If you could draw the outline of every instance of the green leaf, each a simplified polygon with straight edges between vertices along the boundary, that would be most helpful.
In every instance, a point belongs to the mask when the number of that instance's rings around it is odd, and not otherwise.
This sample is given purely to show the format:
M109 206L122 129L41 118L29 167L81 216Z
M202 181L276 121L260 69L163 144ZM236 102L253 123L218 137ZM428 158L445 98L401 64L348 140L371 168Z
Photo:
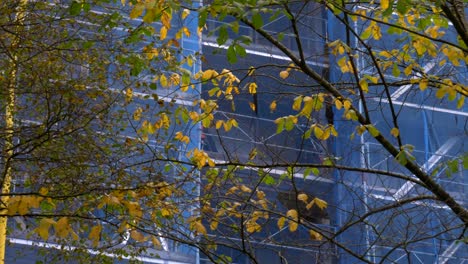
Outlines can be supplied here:
M228 37L228 32L225 26L221 26L218 32L217 44L219 45L223 45L228 40L229 36Z
M252 42L252 38L248 36L242 35L240 36L235 40L237 40L242 43L246 45L250 45Z
M134 6L134 7L131 11L129 15L130 18L134 19L142 15L145 9L145 7L144 3L139 3Z
M294 123L293 118L286 118L285 121L285 128L287 131L291 131L294 127Z
M399 152L395 158L398 162L400 164L403 166L405 166L407 164L408 160L406 156L406 152L403 150Z
M235 44L234 47L236 54L237 54L242 57L245 57L247 54L246 50L245 49L245 48L238 44Z
M305 139L309 139L311 135L312 131L312 128L310 128L304 132L303 137Z
M275 180L271 175L267 174L263 179L263 183L265 183L267 185L271 185L275 184Z
M371 36L372 30L371 31L369 27L368 29L364 30L361 34L360 37L363 39L367 39Z
M211 97L215 95L220 89L219 87L215 87L211 89L208 91L209 96Z
M237 21L235 21L231 23L231 28L233 32L237 34L238 32L239 34L239 22Z
M393 12L393 3L391 3L390 5L389 3L389 7L381 14L384 16L388 16L392 14Z
M284 32L280 32L278 35L277 40L280 42L282 42L284 38Z
M410 8L412 7L411 0L398 0L396 7L397 11L401 14L403 15L407 13Z
M315 168L311 168L312 173L316 176L318 176L320 172L319 173L319 169L314 167Z
M372 137L376 137L381 133L372 125L366 125L367 130L368 130Z
M227 50L227 59L229 63L233 64L237 62L237 55L233 45L231 45Z
M432 20L431 17L427 16L424 17L420 19L419 19L417 27L422 30L426 29L428 27L432 24Z
M397 63L393 64L392 75L395 77L399 77L401 72L397 64L395 64Z
M82 4L75 1L73 1L70 6L69 9L70 14L74 16L80 14L82 8Z
M388 35L389 34L401 35L403 32L403 30L399 28L391 26L390 26L387 31Z
M445 171L447 176L447 177L451 177L452 174L458 172L459 159L452 159L454 160L450 160L446 163L447 165L447 170Z
M327 157L327 158L324 159L322 163L324 165L330 166L334 164L333 163L332 159Z
M252 23L255 29L258 29L262 27L263 25L263 21L262 17L260 13L254 13L252 17Z
M277 128L276 133L278 134L282 132L284 130L285 122L284 118L279 118L275 120L276 125L277 123Z
M316 176L320 175L319 174L319 170L317 168L313 167L308 167L310 168L306 168L304 171L303 175L304 179L312 173Z
M203 28L205 26L208 14L207 10L206 9L202 9L204 10L199 11L198 22L198 26L199 28Z

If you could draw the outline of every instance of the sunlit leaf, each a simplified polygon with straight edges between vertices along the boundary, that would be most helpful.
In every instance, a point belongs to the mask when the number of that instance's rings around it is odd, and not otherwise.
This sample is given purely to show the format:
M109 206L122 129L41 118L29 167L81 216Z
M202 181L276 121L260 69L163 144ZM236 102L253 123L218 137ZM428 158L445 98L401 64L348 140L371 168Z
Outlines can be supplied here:
M308 198L307 194L302 193L298 195L297 198L298 200L303 202L306 203L307 203Z
M314 230L310 229L309 232L310 238L314 240L322 240L323 238L323 236Z
M101 238L102 225L95 225L97 226L93 226L88 236L88 237L92 242L93 247L97 247L99 242Z
M318 207L323 210L323 209L327 208L328 204L327 202L323 200L316 197L316 198L313 199L313 200Z
M42 218L39 223L39 225L35 230L36 233L45 241L47 241L48 240L50 227L56 224L57 223L53 220L49 218Z
M289 72L287 71L281 71L279 75L282 79L284 79L288 78L289 74Z

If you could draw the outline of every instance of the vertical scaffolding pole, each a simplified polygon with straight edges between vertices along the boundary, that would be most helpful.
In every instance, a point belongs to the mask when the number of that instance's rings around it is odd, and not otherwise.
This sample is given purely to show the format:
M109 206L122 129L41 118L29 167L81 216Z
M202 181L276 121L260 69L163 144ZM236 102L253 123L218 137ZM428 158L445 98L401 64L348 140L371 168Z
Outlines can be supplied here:
M4 165L3 180L1 185L0 210L0 222L0 264L4 264L5 260L7 228L8 217L6 216L8 209L8 205L10 197L8 194L10 193L12 177L12 167L11 160L14 154L13 150L13 146L15 99L15 91L17 83L17 76L18 72L17 65L17 57L15 49L18 47L20 41L19 32L19 28L22 24L25 16L25 10L24 10L28 0L21 0L17 7L15 22L17 23L16 27L15 34L11 43L10 69L7 77L8 79L6 91L5 122L5 142L3 151L4 153Z

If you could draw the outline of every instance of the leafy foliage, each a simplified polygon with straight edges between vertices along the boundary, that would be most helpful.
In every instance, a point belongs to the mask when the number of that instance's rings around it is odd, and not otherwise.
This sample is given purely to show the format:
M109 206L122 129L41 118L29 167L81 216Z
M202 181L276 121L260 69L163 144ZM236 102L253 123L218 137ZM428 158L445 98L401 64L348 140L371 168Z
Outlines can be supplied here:
M465 74L468 58L465 5L462 1L421 1L417 6L406 0L386 0L359 5L341 1L211 1L200 7L196 2L121 0L117 1L72 1L66 8L47 2L20 2L13 5L1 4L2 43L2 64L3 70L0 82L2 86L15 88L1 94L2 108L8 111L8 96L15 95L14 130L4 125L0 133L19 140L12 146L3 141L3 176L12 171L14 186L3 183L3 218L28 220L28 225L20 225L22 235L47 242L75 246L85 251L135 257L153 250L168 250L167 241L193 246L214 262L230 262L230 258L219 254L221 247L230 247L253 259L266 241L271 245L330 251L336 247L349 257L368 262L371 249L357 250L353 245L340 242L347 233L375 233L374 245L384 244L396 251L402 245L412 245L421 240L464 237L468 220L466 205L438 182L431 170L448 168L451 173L461 172L460 163L465 165L466 153L435 165L421 151L417 141L412 137L403 115L412 113L414 106L426 109L425 101L441 104L451 111L463 110L467 90ZM409 231L418 225L419 214L428 219L421 204L433 201L450 209L449 217L438 216L446 228L436 235L422 230L413 236L383 242L391 231L400 232L391 222L403 215L417 215L405 220ZM198 67L207 57L196 51L187 51L184 46L199 42L202 33L211 40L228 64L207 61L203 70ZM338 26L327 31L309 26L311 16L328 15ZM358 194L378 199L368 193L368 179L390 199L372 203ZM247 133L245 124L254 119L261 120L271 135L267 138L256 136L252 124ZM273 59L266 62L248 60L260 45L267 45ZM385 160L388 167L371 166L372 155L393 157ZM331 188L346 189L343 200L332 200ZM417 189L416 194L393 188L395 182ZM205 146L203 139L215 141L220 151L216 153ZM310 37L320 41L322 50L309 48ZM252 145L235 144L228 140L245 137ZM286 230L297 242L274 236ZM327 214L334 211L344 216L331 222ZM308 189L329 186L335 184L329 189L307 194ZM309 141L320 150L309 156ZM356 154L362 154L360 166L353 161ZM20 12L28 13L21 22L16 18ZM387 37L395 40L395 45L387 44ZM212 21L227 21L218 26ZM277 144L271 138L284 140ZM270 29L277 22L281 27Z

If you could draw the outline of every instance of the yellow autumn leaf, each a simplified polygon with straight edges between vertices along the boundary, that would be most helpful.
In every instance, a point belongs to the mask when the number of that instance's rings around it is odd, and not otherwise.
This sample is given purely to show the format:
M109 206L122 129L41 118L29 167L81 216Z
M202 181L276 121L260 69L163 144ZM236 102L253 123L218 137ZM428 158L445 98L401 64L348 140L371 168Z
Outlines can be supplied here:
M170 210L166 208L162 208L161 210L161 214L163 217L167 217L172 215L171 211Z
M306 203L307 203L308 198L307 194L302 193L298 195L297 198L298 200L303 202Z
M315 198L313 199L315 203L319 208L323 210L323 209L327 208L328 204L327 202L323 200L318 198Z
M143 110L141 107L138 107L133 114L133 118L135 121L139 121L141 118Z
M189 116L191 120L196 122L196 120L197 122L200 116L197 112L193 111L191 111L190 113L189 111Z
M256 69L254 68L256 67L250 66L247 74L248 76L252 76L254 73Z
M411 64L407 66L404 70L405 75L409 76L412 72L412 70L414 66L415 65Z
M366 80L365 79L361 79L359 82L359 85L364 93L368 93L369 89L368 88L368 84Z
M249 160L252 160L257 156L258 152L256 148L253 148L249 153Z
M252 219L250 220L245 222L246 230L247 232L252 233L257 232L261 230L261 226L253 220Z
M345 110L349 110L351 106L351 101L347 100L346 99L343 103L344 107Z
M188 136L182 135L184 134L180 131L176 132L176 133L174 137L175 139L185 143L187 144L189 143L189 139Z
M289 74L289 72L285 70L286 71L281 71L279 75L282 79L284 79L288 78Z
M38 193L43 196L47 195L49 191L47 188L43 187L40 188Z
M325 136L326 136L324 132L324 130L317 125L313 125L313 131L316 138L320 140L324 140L326 139Z
M184 34L186 37L190 37L191 34L188 28L187 27L183 27L182 30Z
M316 240L322 240L323 238L323 236L319 233L314 230L310 229L312 230L309 230L309 234L311 239Z
M390 132L392 136L397 137L399 136L399 129L394 127L395 128L392 128Z
M202 81L204 81L217 77L219 75L215 70L209 69L203 72L201 78L202 76Z
M421 91L423 91L427 89L429 81L427 80L429 79L424 79L426 78L422 79L419 82L419 87Z
M220 129L223 124L223 120L220 120L216 121L215 127L217 128L215 129Z
M161 249L162 247L161 243L157 237L153 236L151 236L151 239L152 243L156 249Z
M228 190L226 193L226 195L234 194L240 189L236 186L234 186L229 189Z
M46 242L49 236L49 230L51 226L56 224L57 223L53 220L49 218L42 218L39 223L39 226L33 231L35 232Z
M160 83L162 86L163 87L167 87L168 85L167 77L163 74L162 73L159 79Z
M335 99L335 103L334 101L335 105L335 106L339 111L343 106L343 104L339 99Z
M180 84L180 79L181 79L179 74L175 73L173 73L172 75L171 73L170 80L171 85L175 85L176 86Z
M223 122L223 127L226 132L230 131L232 127L232 123L228 122Z
M345 51L345 47L344 49L343 45L338 45L338 54L342 55Z
M257 84L255 83L250 83L248 87L248 90L250 94L256 94L257 92Z
M241 185L240 188L241 191L246 193L250 193L252 190L248 187L244 185Z
M142 217L143 213L143 212L140 206L137 202L134 202L124 201L124 204L127 208L130 216L138 218Z
M131 238L138 242L143 242L147 240L145 236L140 232L136 230L131 230L130 235Z
M271 112L274 112L276 110L277 104L276 100L272 101L269 107Z
M162 26L160 30L160 40L164 40L167 36L168 30L165 26Z
M379 51L378 55L384 57L388 59L389 58L393 57L392 53L388 52L390 51L385 50L380 52Z
M389 0L381 0L380 3L382 9L385 10L389 7Z
M372 33L373 33L372 35L375 40L380 40L382 36L381 29L379 25L376 24L372 26Z
M70 228L69 222L67 217L63 217L59 219L54 226L56 235L60 238L65 238L69 235L71 227Z
M379 77L375 76L369 76L366 78L374 84L377 84L379 79Z
M101 233L102 229L102 226L100 225L99 225L92 227L92 228L88 236L88 237L92 242L93 247L97 247L100 240Z
M293 110L298 111L300 110L303 99L303 97L301 96L297 96L294 100L292 107Z
M127 88L125 91L125 99L126 103L128 103L132 100L133 96L133 92L132 88Z
M298 227L298 223L295 221L290 220L289 223L289 231L292 232L296 231Z
M291 209L287 211L286 216L293 219L297 220L298 218L298 214L296 210L295 209Z
M286 216L290 219L288 219L289 228L290 232L293 232L297 230L298 226L298 214L296 210L295 209L291 209L287 212Z
M183 9L181 16L183 20L184 19L190 14L190 10L188 9Z
M280 217L277 222L278 228L281 229L284 227L286 219L285 217Z
M195 221L193 226L196 232L200 234L206 235L207 233L206 229L201 222L202 221Z
M463 107L465 99L465 96L462 95L457 101L457 109L461 109L459 108Z
M263 200L266 196L265 192L258 190L257 190L256 194L258 199L262 200L262 198Z
M216 230L218 226L218 221L217 220L213 220L210 224L210 229L212 230Z
M256 111L256 105L254 103L250 102L249 103L249 107L254 111Z
M133 19L134 19L142 15L145 8L145 7L144 3L139 3L134 6L134 7L131 11L129 15L130 18Z
M366 131L366 127L364 126L358 126L356 129L359 136L360 136Z
M329 125L326 129L328 131L334 136L337 137L338 135L338 133L333 125Z

